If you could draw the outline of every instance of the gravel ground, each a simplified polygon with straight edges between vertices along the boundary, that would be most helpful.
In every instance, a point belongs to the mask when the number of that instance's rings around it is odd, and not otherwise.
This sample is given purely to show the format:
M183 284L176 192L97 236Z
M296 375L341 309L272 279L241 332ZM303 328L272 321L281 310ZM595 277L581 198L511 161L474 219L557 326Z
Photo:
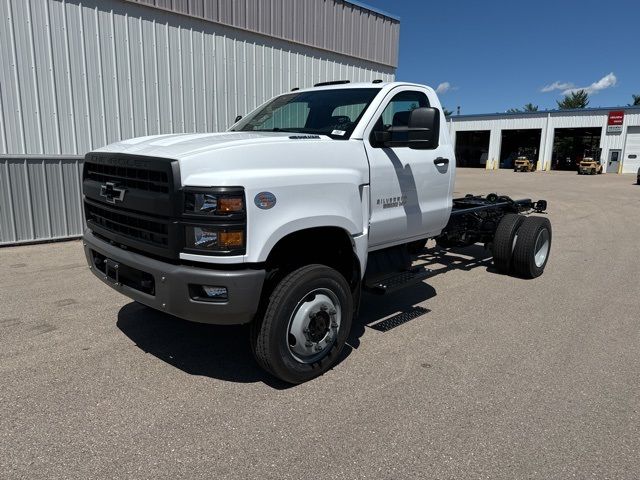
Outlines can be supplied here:
M261 479L539 478L638 478L640 474L640 222L640 190L629 175L578 176L568 172L536 173L491 172L467 170L458 172L457 193L501 193L547 199L554 232L552 252L545 276L529 281L496 274L485 251L480 246L446 254L427 250L420 259L439 271L428 282L390 297L364 297L362 316L356 323L345 359L326 375L302 386L286 387L261 372L251 358L244 327L215 327L188 323L134 304L94 278L86 267L79 241L0 249L0 479L112 478ZM414 319L387 331L377 323L400 312Z

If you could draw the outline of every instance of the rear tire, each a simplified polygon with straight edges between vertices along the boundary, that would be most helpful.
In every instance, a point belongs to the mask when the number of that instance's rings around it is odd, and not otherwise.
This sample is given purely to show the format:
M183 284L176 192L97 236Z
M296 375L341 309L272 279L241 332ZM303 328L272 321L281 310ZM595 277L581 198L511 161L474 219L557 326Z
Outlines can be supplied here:
M552 236L552 230L550 221L544 217L527 217L518 231L518 233L513 254L513 264L515 272L521 277L530 279L538 277L543 273L549 258Z
M505 274L511 271L513 251L518 230L526 218L521 215L509 213L502 218L496 230L492 249L494 265L499 272Z
M324 265L315 264L302 267L294 271L281 280L272 292L263 317L255 319L251 325L251 347L258 364L264 369L284 382L298 384L312 379L324 373L335 365L344 346L351 327L353 314L353 299L348 283L340 273Z

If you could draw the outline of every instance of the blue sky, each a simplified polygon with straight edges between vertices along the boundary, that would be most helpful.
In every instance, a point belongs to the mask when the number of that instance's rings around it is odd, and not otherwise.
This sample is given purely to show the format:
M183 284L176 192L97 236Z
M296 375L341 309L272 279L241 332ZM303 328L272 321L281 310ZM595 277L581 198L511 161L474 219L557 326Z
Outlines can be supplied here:
M462 114L498 112L530 102L539 105L540 109L556 108L556 100L562 98L562 92L576 87L589 87L592 92L590 106L616 106L631 103L631 93L640 94L640 0L597 1L593 0L451 0L444 2L425 0L363 0L367 4L401 17L400 59L397 80L425 83L434 87L441 85L441 101L448 109L453 110L459 105ZM541 91L547 85L550 91Z

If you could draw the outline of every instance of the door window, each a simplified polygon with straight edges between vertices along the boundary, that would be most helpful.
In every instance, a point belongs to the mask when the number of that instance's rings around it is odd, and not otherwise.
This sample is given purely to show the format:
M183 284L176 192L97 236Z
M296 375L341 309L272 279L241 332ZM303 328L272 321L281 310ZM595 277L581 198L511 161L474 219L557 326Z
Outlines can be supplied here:
M408 126L410 112L416 108L429 107L428 99L425 93L417 91L404 91L395 95L386 107L373 128L370 139L372 146L377 147L381 147L375 139L375 132L385 131L391 127ZM403 141L409 136L406 132L394 132L394 140Z

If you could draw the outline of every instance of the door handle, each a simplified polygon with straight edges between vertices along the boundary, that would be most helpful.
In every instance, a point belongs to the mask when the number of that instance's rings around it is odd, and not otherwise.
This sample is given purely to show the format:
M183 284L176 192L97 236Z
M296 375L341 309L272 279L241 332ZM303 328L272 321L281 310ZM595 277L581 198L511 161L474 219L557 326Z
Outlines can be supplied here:
M448 164L449 163L449 159L447 158L439 157L434 160L434 164L437 166L443 166Z

